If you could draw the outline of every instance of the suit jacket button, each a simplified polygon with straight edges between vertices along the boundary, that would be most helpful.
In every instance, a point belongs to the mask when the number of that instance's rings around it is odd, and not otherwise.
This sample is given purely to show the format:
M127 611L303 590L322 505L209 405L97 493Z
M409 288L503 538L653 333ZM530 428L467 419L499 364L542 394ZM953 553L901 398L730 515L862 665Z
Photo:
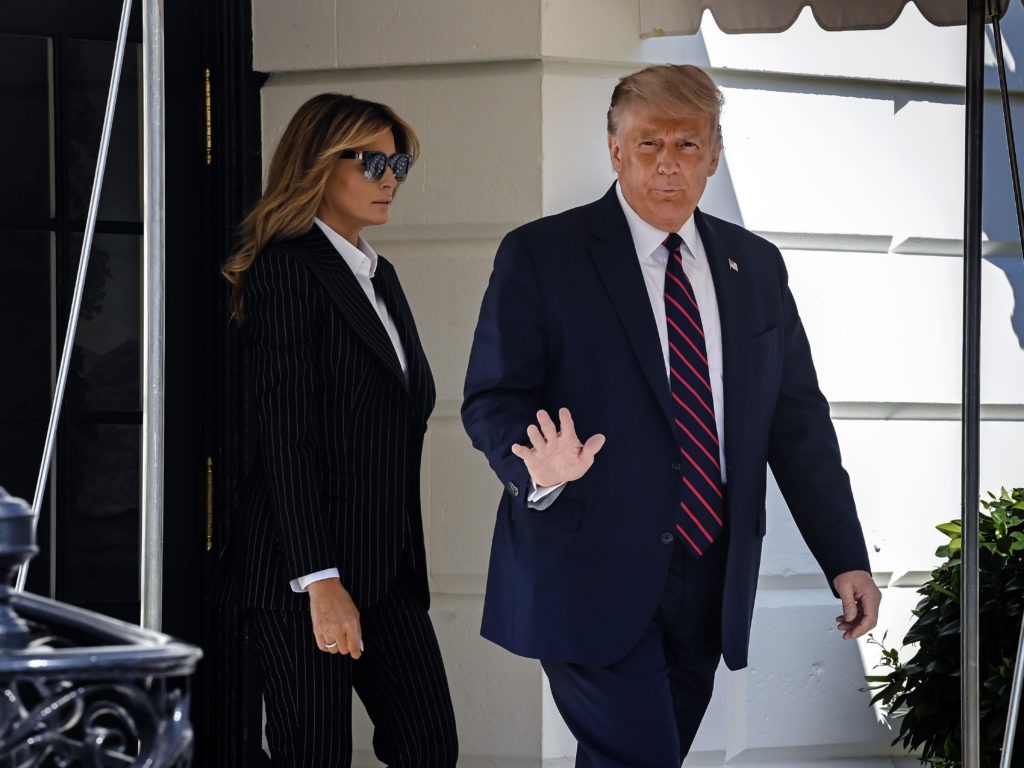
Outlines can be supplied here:
M510 494L516 498L519 494L519 488L514 482L510 481L507 485L507 489Z
M671 465L672 470L677 472L681 471L682 467L681 463L677 461L673 461Z
M662 544L672 544L674 541L674 535L670 532L663 532L660 537Z

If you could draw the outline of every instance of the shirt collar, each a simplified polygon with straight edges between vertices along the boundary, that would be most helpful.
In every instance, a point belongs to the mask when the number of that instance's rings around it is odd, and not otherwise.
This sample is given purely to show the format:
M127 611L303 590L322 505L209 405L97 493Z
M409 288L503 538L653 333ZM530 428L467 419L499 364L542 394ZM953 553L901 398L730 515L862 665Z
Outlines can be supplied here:
M360 235L356 245L352 244L328 225L317 217L314 217L314 223L319 227L347 264L354 274L372 278L375 274L378 259L378 255L370 245Z
M631 207L625 199L621 191L620 185L616 181L615 188L617 197L627 221L637 254L641 256L646 256L652 253L663 244L667 233L656 228L642 219ZM697 232L694 218L692 214L680 229L678 233L689 250L690 254L697 254Z

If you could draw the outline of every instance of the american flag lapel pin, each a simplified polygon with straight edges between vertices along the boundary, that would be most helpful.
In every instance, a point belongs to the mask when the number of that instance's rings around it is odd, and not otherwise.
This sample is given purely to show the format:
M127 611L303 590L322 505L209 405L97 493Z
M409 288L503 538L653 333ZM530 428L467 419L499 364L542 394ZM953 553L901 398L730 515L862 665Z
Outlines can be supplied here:
M739 272L739 268L737 263L733 259L728 259L728 265L730 270L737 272Z

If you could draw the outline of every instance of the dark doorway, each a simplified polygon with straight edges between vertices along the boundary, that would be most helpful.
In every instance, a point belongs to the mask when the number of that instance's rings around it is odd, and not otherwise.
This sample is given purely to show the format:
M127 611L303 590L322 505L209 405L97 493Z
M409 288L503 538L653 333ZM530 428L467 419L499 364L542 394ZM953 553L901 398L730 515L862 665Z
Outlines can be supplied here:
M260 168L258 103L262 78L251 71L251 15L248 0L177 0L165 4L164 37L166 257L163 631L203 647L206 657L193 681L193 720L197 737L196 766L244 765L232 739L243 730L223 722L246 708L240 658L230 659L235 622L205 600L217 543L243 458L235 422L234 338L227 324L226 291L217 269L230 249L232 229L259 189ZM0 484L14 495L32 501L78 266L122 4L121 0L39 0L0 6L0 306ZM135 1L87 279L52 465L37 532L40 552L30 564L28 590L135 623L139 622L142 284L142 34L139 1Z
M27 10L22 3L0 10L0 109L11 118L0 122L0 160L7 171L0 179L0 342L6 370L0 404L0 470L10 493L32 499L56 374L63 342L93 179L121 6L100 2L91 14L72 6L67 13L41 13L42 2ZM30 567L29 590L128 620L138 619L138 533L141 402L140 374L141 184L141 44L136 20L126 49L106 176L69 374L49 493L42 508L38 538L41 550Z

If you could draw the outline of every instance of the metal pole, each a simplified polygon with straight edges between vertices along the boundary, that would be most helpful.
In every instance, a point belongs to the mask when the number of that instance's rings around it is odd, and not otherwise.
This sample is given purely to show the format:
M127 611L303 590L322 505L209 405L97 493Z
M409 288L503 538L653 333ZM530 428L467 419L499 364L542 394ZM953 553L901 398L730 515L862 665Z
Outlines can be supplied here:
M34 539L37 530L42 502L52 460L55 441L80 311L91 250L109 147L117 95L124 56L132 0L125 0L120 21L95 171L88 209L79 262L65 337L53 398L49 422L31 509L32 517L32 534ZM15 590L23 593L28 573L27 560L18 571Z
M962 445L962 493L961 626L962 768L980 768L980 724L978 524L979 487L980 365L981 234L982 214L982 134L984 101L984 50L985 0L968 0L966 89L964 255Z
M164 377L164 285L165 281L164 192L164 92L163 0L144 0L142 17L144 88L143 110L144 122L143 158L144 167L143 310L143 414L141 544L140 573L141 597L141 623L145 628L160 631L162 622L163 555Z

